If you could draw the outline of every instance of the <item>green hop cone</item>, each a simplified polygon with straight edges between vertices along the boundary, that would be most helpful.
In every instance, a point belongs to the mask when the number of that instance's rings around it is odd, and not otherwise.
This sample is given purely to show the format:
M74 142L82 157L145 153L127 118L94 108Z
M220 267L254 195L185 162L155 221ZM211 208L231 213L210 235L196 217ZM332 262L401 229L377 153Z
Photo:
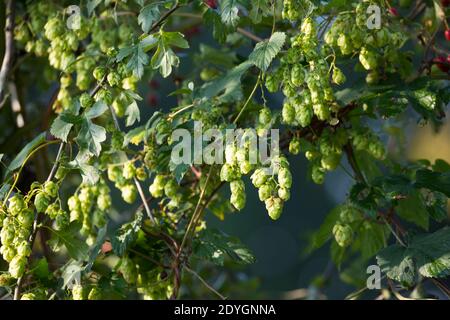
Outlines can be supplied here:
M29 241L23 240L17 247L17 255L21 257L28 257L31 253L31 248L28 242Z
M313 107L314 114L318 117L319 120L323 121L328 120L330 116L330 112L329 107L321 103L317 104L314 104Z
M80 284L75 284L72 288L72 299L75 300L84 300L84 295L85 291L83 286Z
M239 162L239 167L242 174L247 174L252 170L253 166L248 160L244 160Z
M278 197L284 201L286 201L290 199L290 189L281 187L281 188L278 189Z
M266 77L265 81L265 85L268 91L272 93L278 91L280 84L281 81L280 80L279 76L275 73L271 74L268 74Z
M299 154L300 150L301 142L300 144L300 139L299 139L296 137L295 137L290 141L289 146L289 152L294 155L295 155Z
M291 70L290 79L292 84L297 87L301 86L304 82L305 78L305 74L303 68L304 67L300 64L295 64Z
M104 67L96 67L93 72L93 74L94 78L98 81L101 81L106 74L106 68Z
M0 231L0 238L1 242L3 245L7 245L11 244L14 239L15 235L15 229L13 224L9 224L4 223L9 221L6 218L3 223L3 227Z
M34 205L38 213L41 213L46 211L48 206L49 206L50 200L46 193L42 191L40 191L40 192L36 194L34 201Z
M372 70L377 68L377 58L375 53L371 51L364 47L364 48L361 49L359 56L359 60L363 66L366 70Z
M281 187L289 189L291 187L292 183L292 176L290 171L286 168L283 167L279 169L278 176L278 182Z
M0 253L2 254L3 259L7 262L11 262L15 256L16 256L17 252L15 248L11 246L7 246L6 242L0 249ZM9 243L8 245L12 244L13 243Z
M264 170L265 169L260 168L255 170L251 177L251 180L254 186L257 188L261 187L264 183L268 180L269 176Z
M111 87L117 86L121 83L121 79L119 73L112 71L107 75L107 79L108 83Z
M361 216L361 212L355 207L351 205L343 205L340 210L339 216L339 220L342 222L347 224L352 223L358 220Z
M67 204L69 208L70 211L75 210L81 210L81 204L79 199L77 195L73 195L68 199Z
M145 181L148 177L147 173L144 167L138 167L136 170L136 178L141 181Z
M164 188L159 187L155 182L150 185L149 190L150 194L155 198L159 198L163 196L164 192Z
M333 71L332 80L335 84L339 85L343 84L346 80L346 78L344 74L339 68L335 67L334 67Z
M58 187L56 183L52 181L48 181L44 183L44 187L43 189L46 194L51 198L55 198L57 196L58 192Z
M339 223L334 226L332 231L335 239L338 245L342 247L346 247L350 245L353 239L353 231L350 225L346 224L341 224Z
M310 105L305 104L301 104L295 105L295 118L300 125L300 126L305 127L309 126L311 122L312 118L314 114L313 109Z
M294 107L291 103L286 101L283 105L282 112L282 119L284 123L292 125L295 121L296 119L296 111Z
M341 156L341 154L335 153L329 153L331 154L324 155L321 160L321 164L322 168L328 171L330 171L335 170L338 166L340 162Z
M8 270L12 277L13 277L17 279L23 276L24 274L27 260L25 257L19 256L15 256L11 261L9 264L9 268Z
M94 101L94 98L92 97L87 93L82 93L79 99L80 103L80 104L82 108L89 108L93 105Z
M383 144L380 140L376 139L375 140L370 142L368 147L368 151L370 155L371 155L376 159L380 160L384 160L386 157L386 151Z
M22 195L18 194L16 194L9 199L8 210L9 213L14 216L18 215L26 206L23 198Z
M164 189L164 193L167 197L171 198L175 198L177 196L179 189L179 187L176 181L172 179L165 184Z
M46 207L45 214L49 216L51 219L55 219L58 214L58 212L60 208L58 204L56 203L52 203Z
M266 200L265 201L266 209L271 219L276 220L280 218L283 208L283 201L279 198L272 197Z
M55 229L57 230L61 230L68 226L70 222L70 218L69 213L63 210L58 210L58 212L55 218Z
M21 226L25 228L31 227L31 226L33 223L34 217L34 213L32 209L28 208L23 210L18 214L17 218Z
M259 111L259 117L258 119L259 123L263 125L264 126L269 125L272 119L272 116L271 111L269 108L265 107Z
M123 200L128 203L131 204L136 200L137 196L137 190L135 185L133 184L127 184L121 188L121 192Z
M319 184L323 184L325 177L325 173L323 169L320 166L314 165L311 170L311 177L314 183Z
M236 170L235 166L226 163L221 167L220 176L221 181L231 182L231 181L235 180L240 177L240 171Z
M37 298L35 294L33 293L26 293L22 295L20 299L21 300L37 300Z
M244 209L246 201L245 186L244 182L241 180L235 180L231 182L230 183L231 196L230 200L231 204L238 210Z
M108 210L111 206L112 202L111 195L110 197L109 193L101 193L97 198L97 205L100 210L104 211Z
M129 161L124 164L122 173L124 178L128 180L132 179L135 175L136 171L136 169L133 162L131 161Z

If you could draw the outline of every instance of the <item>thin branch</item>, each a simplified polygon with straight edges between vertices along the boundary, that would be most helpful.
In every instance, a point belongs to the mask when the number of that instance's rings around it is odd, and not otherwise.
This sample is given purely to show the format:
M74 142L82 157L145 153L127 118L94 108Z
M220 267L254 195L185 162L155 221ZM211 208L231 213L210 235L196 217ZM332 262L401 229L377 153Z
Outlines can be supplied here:
M347 156L348 161L353 170L355 174L356 179L360 182L367 184L366 180L357 163L357 161L355 157L353 147L350 145L352 144L348 144L344 146L344 150Z
M3 101L4 94L6 89L7 80L12 64L14 53L14 38L15 16L15 9L14 0L8 0L6 4L6 11L5 34L5 51L2 64L0 71L0 101Z
M260 42L265 40L264 39L260 37L255 35L252 33L242 28L239 27L235 30L241 34L256 42Z
M138 178L134 177L133 181L137 189L148 217L149 217L153 224L156 224L156 221L151 211L140 183L137 179ZM116 115L113 108L109 105L110 112L113 118L114 124L116 129L120 131L120 126Z
M63 150L65 143L61 142L55 162L46 181L51 181L53 178L56 172ZM32 231L30 237L28 241L30 244L30 248L33 248L33 245L36 238L39 215L40 214L36 213L35 216L33 223ZM14 291L14 300L18 300L19 298L23 280L23 276L17 280L17 285Z
M150 33L154 31L168 18L178 9L182 6L180 5L182 4L176 3L171 9L161 16L159 20L153 24L148 33Z
M200 275L193 270L186 266L184 266L185 270L192 274L193 275L202 282L205 286L206 287L220 298L220 299L225 300L226 300L226 298L205 281Z

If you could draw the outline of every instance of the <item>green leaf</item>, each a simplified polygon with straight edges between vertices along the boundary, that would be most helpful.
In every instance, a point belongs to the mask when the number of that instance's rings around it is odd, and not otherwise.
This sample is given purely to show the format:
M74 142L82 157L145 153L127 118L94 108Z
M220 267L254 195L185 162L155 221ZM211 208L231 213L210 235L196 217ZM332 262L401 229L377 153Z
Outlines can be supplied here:
M229 32L228 33L228 28L222 23L220 15L215 11L211 9L209 9L204 12L203 16L203 20L205 23L205 25L212 29L212 33L214 38L215 39L220 43L224 43Z
M97 257L101 251L101 248L105 240L107 232L107 225L105 225L105 226L98 230L96 240L94 244L90 250L89 256L87 264L84 269L84 272L89 272L91 269Z
M389 278L410 286L414 283L415 274L419 273L425 277L445 277L450 275L450 228L443 228L431 234L423 234L413 237L407 248L397 245L393 245L382 250L377 256L377 262L380 266L383 272L387 274Z
M102 1L103 0L88 0L87 4L88 16L91 16L95 9Z
M124 138L123 147L125 147L130 143L137 145L143 141L145 136L146 131L144 126L140 126L131 130L126 133Z
M443 172L445 173L438 172L434 172L430 170L426 169L421 169L416 172L416 179L415 186L421 188L426 188L430 190L442 192L444 194L448 197L450 197L450 172Z
M177 32L162 32L161 36L161 40L162 40L165 46L174 46L185 49L189 48L189 44L184 37L183 33Z
M90 154L97 156L99 156L101 151L101 142L106 141L106 130L102 127L95 124L91 121L85 118L81 124L81 128L76 139L77 142L81 150L85 151Z
M310 248L306 251L311 252L323 246L327 241L331 239L332 235L332 230L339 218L341 210L341 206L337 206L331 210L325 218L322 224L316 232L311 236Z
M384 226L374 222L368 222L363 223L360 229L360 241L361 239L360 245L362 258L366 260L372 257L382 249L386 244L386 230Z
M229 102L238 100L242 97L241 84L241 76L254 64L250 61L246 61L232 69L223 76L220 77L203 85L200 89L196 94L198 98L202 97L203 98L209 99L217 96L221 93L219 100L223 102Z
M77 238L76 235L79 229L79 225L73 221L66 229L58 231L59 230L50 229L54 237L50 240L52 248L57 248L64 244L70 257L74 259L79 261L83 261L87 259L88 255L89 247L84 241Z
M61 268L62 274L61 276L63 280L63 288L66 288L73 284L78 283L79 284L81 280L81 274L83 271L83 263L79 261L71 260L66 264L66 265Z
M208 260L218 265L224 265L225 256L227 255L234 261L243 264L250 264L255 262L256 260L252 253L237 239L229 236L216 229L206 229L201 232L198 238L194 241L194 245L193 249L196 257L201 259Z
M22 149L12 161L6 169L5 173L5 177L6 177L13 171L19 168L23 163L30 153L42 144L46 142L46 133L42 132L31 141L25 145Z
M84 183L91 185L97 183L100 177L100 173L98 169L94 166L89 164L89 158L90 158L88 154L84 152L79 152L76 158L72 161L68 163L69 167L80 170L81 175Z
M37 260L32 264L32 268L31 268L33 273L37 278L38 279L46 281L49 278L51 274L47 260L45 257L44 257Z
M239 13L238 5L238 1L236 0L223 0L220 5L221 9L220 11L221 19L224 24L228 26L236 27L238 23L239 19L238 13Z
M179 64L179 58L175 54L172 49L168 47L161 43L160 43L154 55L151 60L151 64L153 69L159 69L160 74L165 78L171 74L172 70L172 66L177 67Z
M251 61L259 68L263 71L266 71L272 61L275 57L280 51L284 44L286 36L284 32L275 32L270 38L269 40L265 40L256 44L256 45L252 53L250 54L249 59Z
M115 234L111 240L112 247L114 252L119 256L123 256L126 251L131 243L136 239L137 233L140 229L144 216L141 210L136 212L134 220L128 223L124 224L117 230Z
M130 105L126 108L125 115L127 117L126 120L126 126L132 126L136 121L140 122L140 111L138 106L135 100L133 100Z
M384 249L376 256L377 262L381 269L389 278L399 282L403 285L407 287L411 287L415 283L416 273L415 267L413 259L413 252L399 245L393 245Z
M149 58L143 49L143 44L139 43L131 47L122 49L119 53L116 59L119 61L130 55L127 65L126 65L128 70L132 71L135 76L140 79L144 73L144 66L149 62Z
M108 107L104 101L98 101L94 103L91 108L84 113L84 116L88 119L92 119L96 118L100 116L107 110L108 110Z
M418 191L413 191L404 199L399 200L398 204L396 208L396 212L399 216L407 221L414 223L419 226L428 231L429 223L429 215L423 199L421 195Z
M142 8L138 16L138 22L140 26L141 24L142 29L145 33L149 32L150 28L151 28L153 23L158 20L160 16L160 12L159 7L162 3L163 2L154 2Z
M262 17L269 16L271 12L270 7L270 2L267 0L255 0L251 2L251 8L249 14L250 19L256 24L261 22L262 18Z

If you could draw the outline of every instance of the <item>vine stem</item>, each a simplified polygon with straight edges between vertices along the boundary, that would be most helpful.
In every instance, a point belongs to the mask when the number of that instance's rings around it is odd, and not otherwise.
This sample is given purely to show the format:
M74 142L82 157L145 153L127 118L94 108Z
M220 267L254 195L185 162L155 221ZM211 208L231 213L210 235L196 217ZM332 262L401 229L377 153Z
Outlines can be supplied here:
M246 108L250 101L254 95L259 85L260 81L261 74L259 74L258 78L252 91L248 97L246 101L240 111L236 118L234 119L233 124L236 124L242 114Z
M153 224L156 224L156 221L151 211L146 198L144 192L140 183L137 179L138 178L134 177L133 181L137 189L143 205L148 217L149 217ZM120 131L121 131L119 123L116 115L112 107L108 106L112 116L114 123L116 129ZM128 155L127 158L128 160Z
M184 266L185 270L192 274L193 275L201 281L205 286L206 287L220 298L220 299L225 300L226 300L226 297L225 297L216 290L210 285L197 273L193 270L188 267L189 266Z
M63 151L65 144L64 142L61 142L58 151L55 161L49 174L46 180L47 181L51 181L56 173ZM37 234L39 213L36 213L34 218L32 230L28 242L30 243L30 247L32 248ZM17 284L16 287L14 291L14 300L18 300L20 295L22 283L23 281L23 276L17 280Z
M6 10L5 33L5 51L2 64L0 71L0 101L2 101L5 93L6 88L7 80L12 64L14 53L14 38L15 16L15 0L8 0L6 3Z
M184 246L185 246L190 231L194 225L194 223L196 219L196 217L199 213L200 206L206 193L207 186L209 182L211 175L212 177L213 166L210 167L210 168L206 179L204 188L202 189L196 206L192 217L188 225L188 226L178 250L177 257L177 259L180 255Z

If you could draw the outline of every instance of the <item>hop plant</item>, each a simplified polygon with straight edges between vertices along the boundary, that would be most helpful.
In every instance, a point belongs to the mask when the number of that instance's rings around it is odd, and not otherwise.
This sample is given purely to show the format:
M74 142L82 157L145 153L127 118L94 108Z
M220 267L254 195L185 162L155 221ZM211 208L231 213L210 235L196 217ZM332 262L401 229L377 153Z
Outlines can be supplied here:
M243 181L241 180L235 180L231 182L230 183L231 196L230 200L231 204L238 210L244 209L246 201L245 189L245 185Z
M333 228L333 232L332 230L335 239L338 245L342 247L346 247L350 245L352 243L353 237L353 231L350 225L346 224L342 224L338 223Z

